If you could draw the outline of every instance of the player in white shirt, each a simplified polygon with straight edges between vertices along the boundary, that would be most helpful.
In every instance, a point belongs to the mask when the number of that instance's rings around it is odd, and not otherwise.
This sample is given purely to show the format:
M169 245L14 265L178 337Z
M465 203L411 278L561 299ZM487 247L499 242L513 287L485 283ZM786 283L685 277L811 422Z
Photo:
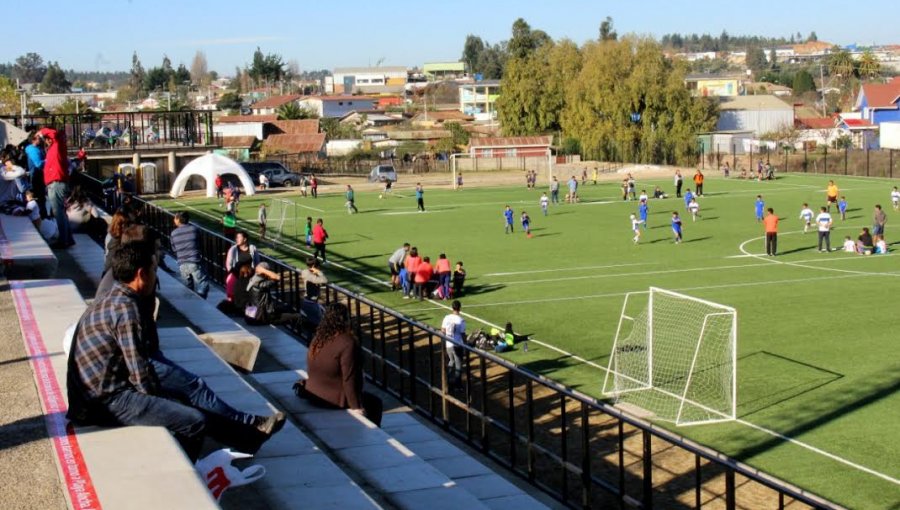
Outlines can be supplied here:
M548 216L549 199L546 192L544 192L541 197L540 200L540 206L544 216Z
M843 245L843 251L849 253L856 253L857 251L856 243L852 240L850 236L846 236Z
M633 241L636 245L638 243L641 236L641 220L638 219L635 214L631 214L630 217L632 228L634 234Z
M896 211L900 210L900 191L898 191L898 187L894 186L891 194L891 198L893 209Z
M449 374L448 372L449 383L452 389L458 389L462 388L461 376L462 376L462 346L464 344L466 325L465 321L460 312L461 308L461 304L458 300L454 300L451 305L452 311L453 312L444 317L441 328L443 333L448 337L452 339L445 342L448 356L448 362Z
M697 203L696 198L692 198L690 203L688 205L688 210L692 216L692 221L696 221L697 218L701 217L699 214L700 207L698 201Z
M814 215L813 211L809 207L807 203L803 203L803 206L800 212L799 218L804 221L804 233L807 233L809 228L811 227Z
M830 241L830 233L833 222L832 216L827 212L827 208L824 206L820 208L820 213L817 215L815 220L818 227L818 248L820 252L826 251L831 252ZM823 250L823 241L825 242L826 250Z
M642 201L647 201L648 199L649 198L647 193L646 190L642 190L638 198L639 203Z

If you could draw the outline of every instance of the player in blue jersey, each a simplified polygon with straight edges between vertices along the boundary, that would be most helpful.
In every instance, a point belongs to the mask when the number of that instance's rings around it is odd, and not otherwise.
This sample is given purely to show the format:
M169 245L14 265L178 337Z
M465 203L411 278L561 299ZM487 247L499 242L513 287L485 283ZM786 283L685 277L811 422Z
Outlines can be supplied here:
M509 205L507 205L503 213L504 217L504 222L505 228L504 226L505 233L512 233L514 228L513 223L514 215L513 211Z
M675 243L677 244L681 243L683 238L682 233L682 222L679 216L678 212L673 212L672 215L671 225L673 232L675 236Z
M685 206L686 210L687 210L691 201L694 197L694 195L691 191L689 187L685 192L684 196Z
M761 195L757 195L755 203L755 208L756 220L758 223L763 221L765 207L765 203Z
M848 205L845 196L841 196L840 200L838 202L838 209L842 221L846 220L846 213Z
M639 207L639 215L640 221L642 225L645 230L647 229L647 225L648 215L649 209L648 204L646 199L641 200Z
M527 213L528 212L523 211L521 215L521 223L522 227L526 234L527 238L533 238L530 230L530 218Z

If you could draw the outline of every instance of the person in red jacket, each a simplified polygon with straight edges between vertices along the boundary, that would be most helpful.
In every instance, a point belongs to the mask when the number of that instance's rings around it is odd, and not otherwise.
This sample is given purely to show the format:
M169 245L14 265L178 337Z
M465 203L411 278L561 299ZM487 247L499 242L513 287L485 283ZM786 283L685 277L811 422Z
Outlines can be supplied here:
M224 195L223 180L221 176L217 174L214 179L214 183L216 191L216 195L217 199L222 199Z
M326 263L325 244L328 238L328 234L323 225L323 219L318 218L312 232L312 238L314 246L314 257L318 258L320 257L323 263Z
M412 247L409 252L404 262L406 271L407 279L409 283L415 283L416 270L422 261L421 257L419 255L416 247ZM409 299L414 293L410 294L404 294L403 299ZM408 286L412 288L412 285Z
M59 234L57 243L52 247L57 248L67 248L75 244L66 212L65 201L68 195L68 161L65 134L52 128L43 128L37 133L42 137L47 148L44 169L44 181L47 191L47 200L58 227Z
M428 284L434 274L434 270L430 263L430 258L426 256L422 260L416 267L413 292L414 295L418 296L419 300L423 300L427 297L428 289Z

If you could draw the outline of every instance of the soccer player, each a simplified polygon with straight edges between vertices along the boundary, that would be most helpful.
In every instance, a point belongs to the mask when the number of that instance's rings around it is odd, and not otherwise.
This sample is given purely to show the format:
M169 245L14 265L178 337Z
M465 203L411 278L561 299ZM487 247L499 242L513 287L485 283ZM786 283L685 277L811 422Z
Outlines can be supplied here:
M818 250L821 252L826 251L831 252L830 241L830 233L833 222L831 215L827 211L827 206L822 206L815 220L818 227ZM823 241L825 242L826 250L823 250Z
M265 203L261 203L259 207L258 213L258 217L259 235L261 239L265 239L266 235L267 219L267 211Z
M689 205L691 200L694 196L692 193L690 188L689 187L686 191L684 195L685 206L686 210Z
M827 212L831 213L830 212L832 204L836 204L837 200L838 200L839 190L833 180L829 180L826 192L826 200Z
M425 212L424 199L424 190L421 183L416 183L415 196L417 203L418 212Z
M630 217L632 227L632 231L634 235L633 237L633 241L636 245L638 243L641 235L641 231L640 227L642 222L633 214L631 214Z
M809 207L808 203L803 203L799 218L804 221L804 233L807 233L810 226L811 226L814 215L813 211Z
M640 221L644 229L646 230L648 217L649 207L646 199L642 200L639 206L639 215Z
M678 244L682 242L682 222L677 211L673 211L672 216L671 225L675 238L675 243Z
M755 203L755 208L756 220L758 223L763 221L765 207L765 203L761 195L757 195Z
M837 206L841 217L841 219L843 222L846 218L847 202L845 196L841 196Z
M700 217L699 212L700 207L697 201L695 196L688 205L688 209L692 216L692 221L696 221L696 219Z
M900 210L900 191L898 191L898 187L894 186L891 194L891 198L893 209L896 211Z
M769 207L767 210L768 213L764 219L764 224L766 243L766 251L768 256L775 256L777 251L777 237L778 223L779 219L777 215L774 214L773 208Z
M526 234L529 239L533 237L530 231L530 218L526 212L522 210L521 219L521 223L522 227Z
M307 248L312 247L312 236L313 226L311 217L307 217L306 221L305 234L306 244Z
M504 225L505 233L509 234L509 233L513 232L513 224L514 212L508 204L503 212L504 220Z
M571 203L577 203L577 194L578 182L573 174L570 179L567 184L568 184L569 193L567 199Z
M357 213L359 212L355 204L355 193L351 185L348 184L346 190L345 194L346 202L346 206L349 214Z
M544 192L541 197L540 200L540 206L544 216L548 216L549 198L546 192Z
M640 195L638 196L638 200L639 202L648 200L649 197L645 189L642 189Z

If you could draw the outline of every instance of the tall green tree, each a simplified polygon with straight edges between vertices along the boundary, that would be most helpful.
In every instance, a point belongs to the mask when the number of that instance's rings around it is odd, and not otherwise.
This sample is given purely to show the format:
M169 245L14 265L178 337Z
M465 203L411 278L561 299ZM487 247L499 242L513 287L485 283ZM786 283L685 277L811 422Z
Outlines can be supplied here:
M551 38L542 30L533 30L527 22L522 18L518 18L512 25L512 36L507 45L510 58L524 58L528 56L544 44L551 42Z
M872 79L879 75L881 71L881 65L879 60L869 48L862 53L858 62L858 70L861 77L868 79Z
M273 53L264 54L258 46L254 53L252 62L248 70L250 76L257 84L264 83L274 83L281 79L285 73L285 64L281 56Z
M129 81L133 94L139 97L143 96L146 75L145 71L135 50L132 59L132 66Z
M807 70L800 70L794 74L793 82L792 86L794 95L798 96L804 93L815 90L815 84L813 76Z
M466 67L469 72L475 72L479 59L486 46L484 41L480 37L470 34L466 38L463 48L462 59L466 66Z
M21 83L40 83L43 79L44 75L47 71L47 67L44 63L43 59L38 53L30 52L17 58L14 64L13 70L14 76Z
M614 29L613 20L611 16L607 16L601 23L599 27L599 37L600 41L616 40L618 36L616 31Z
M60 93L69 92L72 83L67 80L64 72L60 67L58 62L51 62L48 63L47 69L40 86L41 91L45 93Z
M279 107L276 112L279 120L289 120L312 119L319 118L316 112L308 108L299 105L295 102L289 102Z
M21 106L20 99L16 89L16 85L13 80L4 76L0 76L0 115L20 115Z
M819 40L815 31L811 31L807 39L808 42L816 42Z
M766 58L765 52L760 46L751 46L746 49L745 65L752 70L755 75L760 73L768 67L768 62Z
M849 52L843 49L835 48L836 51L833 51L828 58L828 64L829 74L839 76L844 80L848 80L854 76L855 68L855 64Z

